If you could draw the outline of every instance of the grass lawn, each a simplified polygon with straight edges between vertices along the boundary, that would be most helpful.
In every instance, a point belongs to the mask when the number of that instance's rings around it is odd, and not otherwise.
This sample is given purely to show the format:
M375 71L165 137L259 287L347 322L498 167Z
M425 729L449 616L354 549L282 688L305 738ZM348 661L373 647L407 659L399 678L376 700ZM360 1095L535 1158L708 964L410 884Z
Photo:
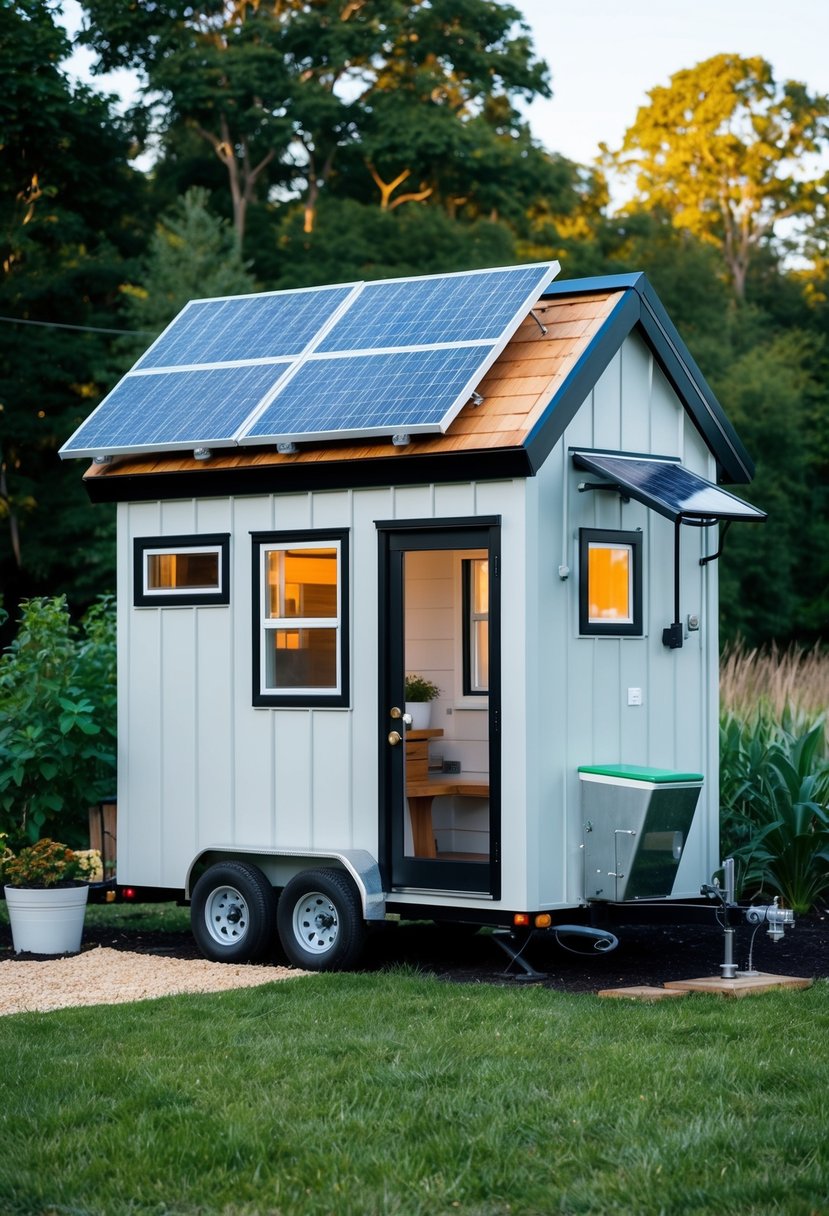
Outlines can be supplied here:
M132 1216L283 1216L549 1213L820 1214L829 1212L829 985L732 1001L702 995L648 1006L529 987L461 986L401 970L383 974L326 975L211 996L176 997L143 1003L0 1018L0 1213L51 1216L122 1213Z

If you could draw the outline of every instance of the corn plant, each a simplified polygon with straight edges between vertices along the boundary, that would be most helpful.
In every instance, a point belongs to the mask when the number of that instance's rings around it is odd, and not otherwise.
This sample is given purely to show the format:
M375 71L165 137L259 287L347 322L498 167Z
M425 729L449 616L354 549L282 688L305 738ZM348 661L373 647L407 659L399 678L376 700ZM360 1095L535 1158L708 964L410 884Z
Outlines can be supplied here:
M799 730L788 708L778 724L767 714L758 713L747 722L728 712L722 716L720 736L722 854L734 857L738 865L738 891L741 896L777 895L797 913L807 912L829 892L829 760L826 755L825 726L822 718L805 731Z

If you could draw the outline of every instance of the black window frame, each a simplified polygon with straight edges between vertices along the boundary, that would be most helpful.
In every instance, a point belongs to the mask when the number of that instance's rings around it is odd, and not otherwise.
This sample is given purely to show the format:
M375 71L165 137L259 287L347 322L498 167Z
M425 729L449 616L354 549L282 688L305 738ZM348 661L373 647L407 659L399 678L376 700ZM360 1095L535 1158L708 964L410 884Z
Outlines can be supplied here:
M462 626L462 696L467 697L489 697L489 687L482 689L472 688L472 680L474 636L472 626L472 574L473 562L477 560L489 560L488 556L484 558L468 557L461 558ZM487 610L487 621L489 624L489 604Z
M133 604L137 607L176 607L227 606L230 602L230 533L191 534L135 537L133 543ZM147 589L145 579L145 559L148 551L159 550L173 554L190 550L203 550L208 548L219 550L219 587L215 589L186 588L179 591L166 590L152 591Z
M349 529L323 529L279 530L251 533L252 547L252 705L258 708L350 708L350 630ZM261 679L264 607L261 575L262 567L262 550L279 546L302 546L323 548L333 543L339 543L338 625L337 638L340 678L340 688L331 692L318 691L284 692L263 691Z
M643 535L641 531L630 531L607 529L579 528L579 635L587 637L644 637L643 584ZM589 620L589 547L591 542L597 542L630 546L632 554L632 580L633 618L631 622L605 621L597 622Z

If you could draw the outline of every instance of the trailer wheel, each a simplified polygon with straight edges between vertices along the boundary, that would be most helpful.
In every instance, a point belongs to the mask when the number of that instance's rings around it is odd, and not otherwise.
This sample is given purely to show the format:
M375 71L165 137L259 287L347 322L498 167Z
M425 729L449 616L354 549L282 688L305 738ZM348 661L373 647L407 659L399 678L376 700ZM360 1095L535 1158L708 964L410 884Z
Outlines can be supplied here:
M200 952L211 961L240 962L258 958L267 950L274 936L276 899L272 886L261 870L250 864L234 861L226 861L211 866L198 880L193 891L191 903L191 928Z
M342 870L331 868L303 871L287 883L277 904L277 924L281 944L290 961L296 965L309 970L343 970L355 965L364 945L365 931L360 898L353 882Z

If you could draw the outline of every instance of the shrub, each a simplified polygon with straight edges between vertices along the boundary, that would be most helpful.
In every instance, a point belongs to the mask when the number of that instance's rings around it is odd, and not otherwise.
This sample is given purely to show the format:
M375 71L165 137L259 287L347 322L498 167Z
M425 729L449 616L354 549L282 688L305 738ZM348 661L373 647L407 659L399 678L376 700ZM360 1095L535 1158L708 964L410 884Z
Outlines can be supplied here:
M72 624L65 597L32 599L23 605L19 633L0 658L0 831L7 832L13 843L33 842L50 833L81 845L88 834L87 807L112 793L116 752L116 661L114 600L107 596L91 608L78 626Z
M410 674L405 676L404 697L405 701L419 703L429 702L440 696L440 688L435 684L419 674Z

